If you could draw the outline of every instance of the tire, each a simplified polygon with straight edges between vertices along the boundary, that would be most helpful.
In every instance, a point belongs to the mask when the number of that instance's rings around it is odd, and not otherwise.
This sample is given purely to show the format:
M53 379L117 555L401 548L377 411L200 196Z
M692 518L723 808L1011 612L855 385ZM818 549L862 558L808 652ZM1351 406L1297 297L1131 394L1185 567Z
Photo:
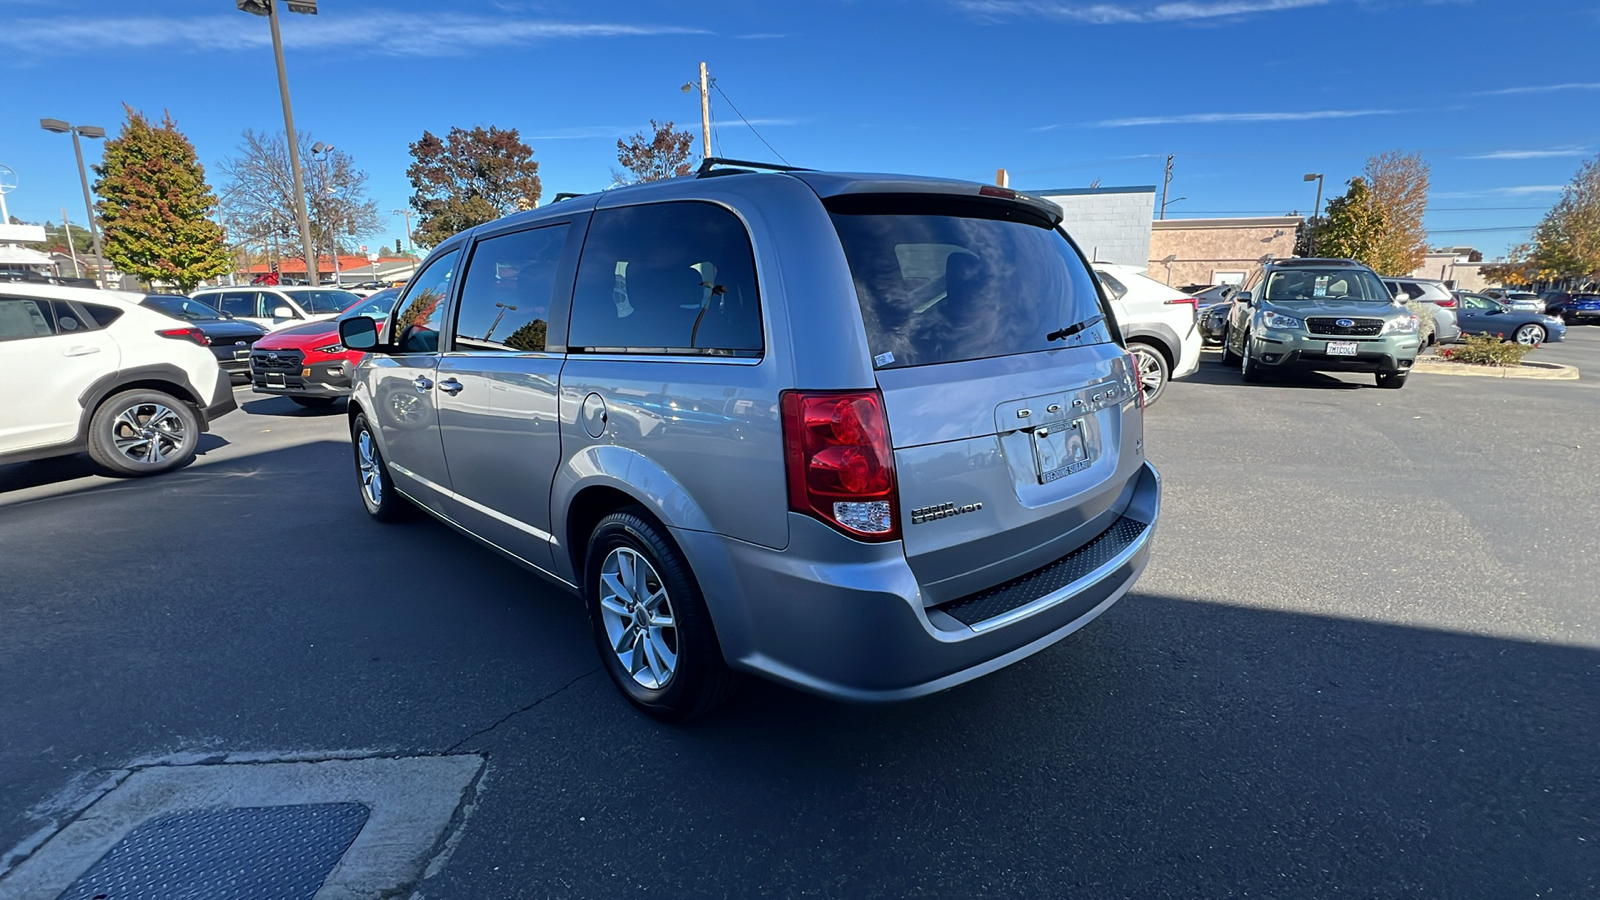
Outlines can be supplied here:
M1514 339L1519 343L1537 346L1544 343L1548 336L1545 327L1536 323L1526 323L1515 330Z
M321 397L291 396L288 398L299 406L310 409L322 409L330 407L341 398Z
M1128 348L1137 360L1140 382L1140 389L1143 394L1144 407L1148 409L1161 397L1170 378L1170 366L1160 350L1147 342L1139 341L1129 341Z
M1246 332L1243 342L1242 353L1239 357L1240 372L1242 380L1247 383L1259 383L1263 380L1264 374L1260 365L1254 359L1249 347L1250 335Z
M1377 373L1376 378L1376 384L1378 388L1398 390L1405 386L1407 379L1407 373Z
M396 490L377 443L375 435L363 413L356 416L351 425L352 445L358 483L358 491L365 509L371 518L379 522L390 523L405 520L417 510Z
M1232 351L1230 342L1231 334L1229 330L1225 328L1222 340L1222 363L1226 366L1235 366L1240 364L1240 356Z
M584 592L596 648L613 683L637 709L663 722L683 722L708 712L730 696L737 683L735 674L726 664L702 594L685 559L664 531L639 507L630 507L602 518L588 539ZM672 623L663 627L655 624L664 620Z
M93 414L89 428L88 452L98 465L112 475L140 477L162 473L187 464L196 454L200 430L199 417L190 404L161 391L140 389L119 393L103 401Z

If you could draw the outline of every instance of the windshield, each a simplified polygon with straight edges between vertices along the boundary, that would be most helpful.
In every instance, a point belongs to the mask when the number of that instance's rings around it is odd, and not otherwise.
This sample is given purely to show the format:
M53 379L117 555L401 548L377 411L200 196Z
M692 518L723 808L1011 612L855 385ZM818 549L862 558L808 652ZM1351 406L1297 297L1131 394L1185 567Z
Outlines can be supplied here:
M1339 268L1292 268L1272 271L1268 276L1261 297L1269 302L1355 302L1392 304L1394 298L1374 273L1365 269Z
M830 214L848 260L876 368L894 368L987 358L1113 341L1107 320L1074 331L1074 327L1103 315L1092 275L1066 238L1058 231L1026 219L1006 206L985 207L952 198L857 195L829 200Z
M364 316L377 320L385 320L394 307L401 292L399 288L390 288L375 293L365 298L359 297L341 310L340 320L357 316Z
M203 303L185 297L169 295L147 295L144 304L154 307L167 314L186 321L222 318L222 314L215 308Z
M339 289L297 289L283 291L290 297L306 312L313 315L337 313L359 299L359 295Z

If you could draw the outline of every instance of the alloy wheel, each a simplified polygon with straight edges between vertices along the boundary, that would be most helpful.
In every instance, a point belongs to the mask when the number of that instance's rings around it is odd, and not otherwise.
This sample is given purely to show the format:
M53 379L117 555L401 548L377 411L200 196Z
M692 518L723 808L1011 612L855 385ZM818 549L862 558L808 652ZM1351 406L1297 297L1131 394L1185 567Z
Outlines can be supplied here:
M115 449L132 462L148 465L159 464L181 449L187 437L187 429L181 417L171 407L155 402L139 402L124 410L113 419L111 430Z
M1132 350L1137 359L1140 385L1147 407L1161 393L1165 382L1165 375L1161 360L1157 358L1156 351L1139 346Z
M610 552L601 567L599 607L608 642L625 669L638 684L648 689L662 689L672 677L678 663L678 646L676 622L666 587L657 571L644 555L629 547L617 547Z
M362 492L370 508L376 509L382 505L383 491L379 455L370 431L364 429L359 432L357 440L358 466Z
M1515 339L1519 344L1538 345L1544 342L1546 336L1543 328L1539 324L1528 323L1517 329L1515 333Z

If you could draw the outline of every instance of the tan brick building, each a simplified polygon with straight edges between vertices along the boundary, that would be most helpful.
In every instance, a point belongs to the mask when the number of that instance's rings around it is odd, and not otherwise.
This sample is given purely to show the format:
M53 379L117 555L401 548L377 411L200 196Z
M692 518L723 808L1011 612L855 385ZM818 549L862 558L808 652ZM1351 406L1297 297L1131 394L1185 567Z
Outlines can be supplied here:
M1272 217L1157 220L1153 222L1148 265L1148 276L1176 287L1246 282L1258 267L1260 259L1267 255L1277 258L1293 257L1297 233L1305 220L1299 216Z

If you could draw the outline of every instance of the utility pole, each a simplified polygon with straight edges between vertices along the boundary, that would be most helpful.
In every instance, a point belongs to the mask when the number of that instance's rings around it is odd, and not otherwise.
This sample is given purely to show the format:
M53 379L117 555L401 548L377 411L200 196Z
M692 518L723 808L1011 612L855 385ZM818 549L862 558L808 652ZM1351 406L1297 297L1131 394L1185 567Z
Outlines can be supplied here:
M81 265L78 260L72 235L70 231L70 224L65 207L61 207L64 235L74 267L74 276L81 278L83 274Z
M1322 195L1324 177L1323 173L1307 173L1302 180L1308 182L1315 180L1318 185L1313 216L1308 228L1308 240L1307 255L1314 257L1315 243L1316 234L1315 230L1320 214L1320 207Z
M701 105L703 158L710 158L712 154L712 148L710 130L709 103L709 79L707 65L702 61L699 65L699 85Z
M1165 216L1165 211L1168 201L1168 190L1172 177L1173 162L1174 156L1170 153L1166 159L1165 169L1160 210L1158 218L1164 220Z
M409 223L409 208L402 208L393 211L394 214L400 214L404 217L405 227L406 246L408 250L412 249L411 227Z

